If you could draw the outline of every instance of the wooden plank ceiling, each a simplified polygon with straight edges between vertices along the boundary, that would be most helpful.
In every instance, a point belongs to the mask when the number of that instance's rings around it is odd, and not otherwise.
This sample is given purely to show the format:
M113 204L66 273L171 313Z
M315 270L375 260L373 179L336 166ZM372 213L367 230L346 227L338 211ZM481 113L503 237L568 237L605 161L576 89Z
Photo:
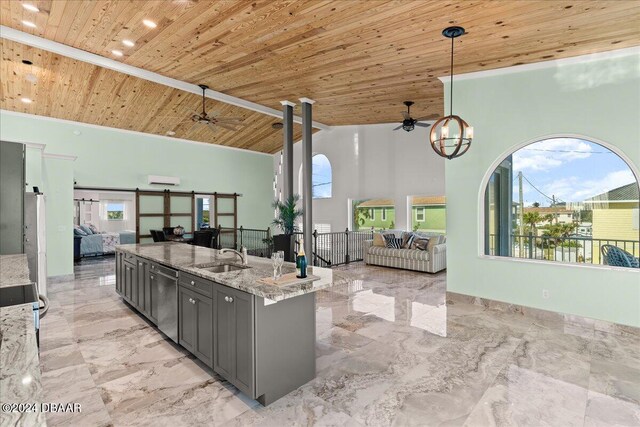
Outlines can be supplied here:
M442 85L436 78L448 74L450 43L441 36L442 28L454 24L466 27L468 34L456 41L456 73L493 69L640 45L640 4L637 0L591 1L382 1L257 0L253 1L127 1L7 0L0 2L0 24L194 84L203 83L216 90L280 110L280 99L314 98L314 119L329 125L399 122L404 100L415 100L414 116L439 115L443 109ZM275 119L208 100L209 108L224 115L246 118L244 131L213 136L206 128L189 132L186 125L162 116L185 115L197 105L198 97L5 41L2 54L2 108L48 115L156 133L176 128L176 136L269 152L277 151L281 145L281 133L270 128ZM55 105L40 106L40 100L26 107L15 102L16 88L25 85L14 80L29 71L13 63L19 54L38 58L33 67L42 68L44 88L21 88L38 91ZM21 5L28 2L37 6L41 12L28 12ZM142 25L143 18L158 23L154 29ZM125 52L121 59L110 54L113 49ZM122 39L135 41L135 47L123 46ZM23 20L35 22L36 28L25 27Z
M175 137L268 153L276 152L282 148L282 130L272 129L271 125L279 119L209 99L205 103L207 113L216 117L233 117L242 119L243 126L234 131L218 127L214 130L202 124L195 125L190 119L191 114L201 111L202 97L138 78L0 38L0 49L2 57L0 64L0 105L2 109L160 135L166 135L169 130L175 132ZM301 138L301 126L294 125L294 138ZM25 104L20 100L25 97L34 101L30 104ZM33 65L22 64L23 58L32 61Z

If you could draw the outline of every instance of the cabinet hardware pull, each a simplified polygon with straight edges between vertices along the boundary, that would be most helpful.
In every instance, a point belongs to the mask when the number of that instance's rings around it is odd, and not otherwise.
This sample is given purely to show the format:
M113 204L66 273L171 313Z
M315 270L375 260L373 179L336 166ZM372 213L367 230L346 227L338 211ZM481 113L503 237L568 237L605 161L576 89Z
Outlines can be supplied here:
M233 297L229 297L229 302L232 303L233 301Z
M142 266L144 264L141 262L140 261L139 266Z
M191 302L193 304L197 303L196 302L196 301L192 299Z
M152 275L151 274L150 279L154 279L154 276Z
M195 282L193 281L190 282L191 285L195 285Z
M229 302L229 297L227 296L225 296L225 301L228 302Z

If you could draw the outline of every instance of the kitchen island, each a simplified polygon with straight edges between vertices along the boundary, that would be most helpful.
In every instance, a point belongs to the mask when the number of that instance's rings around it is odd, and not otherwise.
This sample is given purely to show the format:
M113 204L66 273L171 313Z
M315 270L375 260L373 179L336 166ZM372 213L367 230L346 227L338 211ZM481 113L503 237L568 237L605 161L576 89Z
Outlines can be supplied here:
M9 405L0 412L0 427L17 425L46 426L45 415L41 410L42 395L41 374L39 364L39 355L36 336L36 329L39 319L33 303L19 303L11 306L14 300L24 299L24 293L33 285L30 280L26 254L17 254L13 255L0 255L0 305L0 380L0 403Z
M271 285L260 280L272 277L273 271L270 259L248 256L247 265L243 265L238 255L232 253L220 254L217 250L179 243L166 242L149 244L121 245L116 248L116 291L137 311L145 316L170 338L187 350L250 397L267 405L309 381L315 377L315 292L335 285L348 283L350 279L347 274L324 268L314 267L308 270L319 280L300 282L288 285ZM295 264L285 263L282 269L283 274L295 272Z

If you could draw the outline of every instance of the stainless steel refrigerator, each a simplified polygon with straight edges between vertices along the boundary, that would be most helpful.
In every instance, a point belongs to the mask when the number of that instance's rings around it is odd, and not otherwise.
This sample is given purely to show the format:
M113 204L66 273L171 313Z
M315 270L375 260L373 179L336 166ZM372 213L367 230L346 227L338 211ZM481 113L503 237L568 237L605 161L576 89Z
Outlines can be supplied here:
M42 193L26 192L24 198L24 252L27 256L30 275L30 279L37 284L39 294L47 297L47 271L46 242L45 201L45 197Z

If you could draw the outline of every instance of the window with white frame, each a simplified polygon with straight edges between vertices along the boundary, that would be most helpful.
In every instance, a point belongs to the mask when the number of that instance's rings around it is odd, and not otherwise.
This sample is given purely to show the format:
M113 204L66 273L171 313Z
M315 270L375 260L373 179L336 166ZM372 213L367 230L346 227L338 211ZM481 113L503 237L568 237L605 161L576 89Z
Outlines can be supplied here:
M485 254L490 255L579 264L605 264L624 267L636 266L640 250L639 220L638 216L639 194L638 181L627 163L614 152L603 145L582 138L554 137L535 142L521 148L507 156L494 170L486 186L484 215L485 229Z
M106 214L107 220L112 221L121 221L125 219L125 206L124 202L107 202L106 209Z
M314 199L323 198L332 198L332 168L328 158L322 154L313 155L312 162L312 196Z
M424 222L425 220L425 208L423 207L419 207L417 208L416 209L416 214L415 218L417 222Z

